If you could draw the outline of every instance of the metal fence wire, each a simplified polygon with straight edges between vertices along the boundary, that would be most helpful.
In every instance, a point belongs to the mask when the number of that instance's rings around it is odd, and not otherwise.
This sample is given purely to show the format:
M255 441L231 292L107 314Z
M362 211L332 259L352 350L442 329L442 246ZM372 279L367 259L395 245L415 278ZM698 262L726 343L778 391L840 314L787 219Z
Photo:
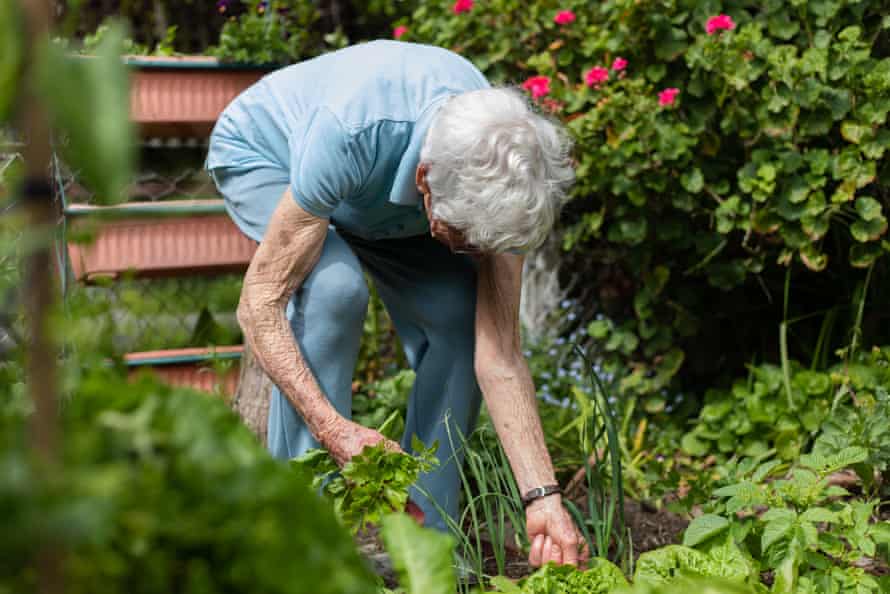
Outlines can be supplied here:
M89 334L89 343L106 352L122 355L126 353L197 347L240 345L242 338L235 316L243 275L235 273L208 276L188 274L156 278L140 278L137 271L112 278L91 278L88 283L75 282L69 257L68 241L80 240L70 225L72 209L80 205L97 205L96 195L79 179L78 174L57 157L53 165L56 195L61 215L59 264L66 309L72 313L68 332ZM126 196L126 202L153 202L162 207L165 202L184 200L211 200L220 198L212 181L202 167L206 153L206 141L148 141L140 147L140 165Z

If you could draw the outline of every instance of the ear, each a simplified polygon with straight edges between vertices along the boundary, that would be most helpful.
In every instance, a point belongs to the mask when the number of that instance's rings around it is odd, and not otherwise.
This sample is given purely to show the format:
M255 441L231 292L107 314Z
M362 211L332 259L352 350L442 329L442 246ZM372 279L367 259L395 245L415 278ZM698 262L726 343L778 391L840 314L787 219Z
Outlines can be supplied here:
M419 192L425 195L429 194L429 188L426 179L428 165L424 163L420 163L416 170L416 184Z

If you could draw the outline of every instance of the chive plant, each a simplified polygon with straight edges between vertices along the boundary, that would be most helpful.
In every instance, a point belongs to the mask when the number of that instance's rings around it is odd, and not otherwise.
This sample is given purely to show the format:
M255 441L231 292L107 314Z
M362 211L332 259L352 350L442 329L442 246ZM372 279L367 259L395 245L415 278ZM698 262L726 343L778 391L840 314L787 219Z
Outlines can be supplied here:
M591 399L594 413L592 417L594 435L592 441L591 456L585 461L586 497L587 517L574 502L566 500L565 504L582 533L592 554L608 559L610 547L614 545L614 559L620 560L629 552L627 536L625 532L622 460L619 436L619 424L610 401L609 393L586 354L580 347L576 346L575 351L585 363L594 390ZM605 440L605 447L598 447Z

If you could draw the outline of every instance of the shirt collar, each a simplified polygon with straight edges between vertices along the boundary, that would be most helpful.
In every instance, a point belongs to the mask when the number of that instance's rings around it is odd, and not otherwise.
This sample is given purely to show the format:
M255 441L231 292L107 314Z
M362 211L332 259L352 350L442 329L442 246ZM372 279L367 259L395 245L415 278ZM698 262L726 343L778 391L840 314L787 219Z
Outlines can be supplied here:
M408 145L404 153L395 175L389 198L390 202L398 205L411 206L422 204L422 195L418 192L416 182L416 170L420 163L420 155L425 137L440 107L451 95L445 95L436 99L425 108L418 117L415 122Z

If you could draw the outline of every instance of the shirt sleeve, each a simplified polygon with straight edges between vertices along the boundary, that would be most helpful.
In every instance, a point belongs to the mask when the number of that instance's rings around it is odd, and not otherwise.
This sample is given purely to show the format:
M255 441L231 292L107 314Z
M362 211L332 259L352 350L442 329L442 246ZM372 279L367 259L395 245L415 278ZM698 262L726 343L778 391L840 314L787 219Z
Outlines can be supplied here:
M302 209L319 218L329 218L341 202L357 194L364 181L365 171L356 158L357 152L353 145L354 139L343 127L335 115L326 109L322 108L316 111L302 138L292 139L290 179L293 196Z

